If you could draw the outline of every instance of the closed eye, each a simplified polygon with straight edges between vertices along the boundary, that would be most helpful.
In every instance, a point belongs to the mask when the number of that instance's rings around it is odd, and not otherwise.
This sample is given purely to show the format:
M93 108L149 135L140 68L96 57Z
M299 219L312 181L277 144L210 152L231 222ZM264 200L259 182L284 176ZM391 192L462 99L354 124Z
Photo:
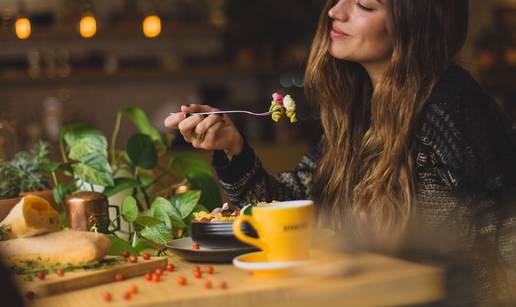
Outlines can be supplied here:
M357 7L358 7L363 10L369 12L371 12L375 10L372 8L370 8L364 5L359 1L356 2Z

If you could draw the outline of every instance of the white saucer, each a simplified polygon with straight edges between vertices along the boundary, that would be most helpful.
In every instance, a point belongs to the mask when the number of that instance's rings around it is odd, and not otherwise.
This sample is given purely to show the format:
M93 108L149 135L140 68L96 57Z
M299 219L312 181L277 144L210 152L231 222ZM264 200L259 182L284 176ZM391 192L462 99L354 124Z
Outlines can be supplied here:
M291 261L271 262L267 261L266 254L262 251L258 252L249 253L233 258L233 264L238 268L249 271L255 275L266 276L270 276L283 275L288 274L292 270L299 267L308 264L313 260Z

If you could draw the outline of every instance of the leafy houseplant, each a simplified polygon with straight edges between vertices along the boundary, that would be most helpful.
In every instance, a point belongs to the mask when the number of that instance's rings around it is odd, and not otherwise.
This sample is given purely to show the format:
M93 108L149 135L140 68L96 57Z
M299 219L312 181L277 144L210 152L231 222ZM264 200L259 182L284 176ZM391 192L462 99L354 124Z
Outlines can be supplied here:
M44 142L38 142L32 150L19 152L11 163L17 170L17 173L20 179L20 188L21 192L36 192L51 188L48 180L45 176L46 169L46 164L49 163L50 147L48 143Z
M21 180L19 176L18 177L18 172L15 166L8 162L4 161L0 161L0 199L8 199L16 197L19 195L20 189Z
M198 153L176 151L172 150L172 137L168 134L164 139L152 126L147 116L141 109L134 107L124 107L118 111L108 153L108 142L103 133L85 125L78 124L62 128L60 136L60 149L63 163L50 163L48 170L52 173L55 182L54 195L56 201L62 203L64 195L80 190L102 190L106 196L111 197L128 190L131 196L125 198L122 204L121 215L133 228L127 234L131 242L130 246L125 240L117 237L113 232L111 236L113 243L112 252L118 251L122 248L133 251L144 246L143 237L161 246L174 236L179 237L188 232L193 211L212 209L220 205L221 201L220 192L211 172L210 167ZM117 149L117 139L123 114L127 116L139 131L130 137L124 149ZM164 187L162 182L167 179L177 186L188 184L197 191L193 191L171 197L171 187ZM73 178L74 185L66 185L56 181L56 171L60 171Z
M29 194L35 194L49 201L53 206L57 205L53 202L52 191L46 175L46 170L50 152L49 144L44 142L39 142L32 150L19 152L11 162L0 161L0 219L2 219L7 215L14 205L19 202L19 198Z
M45 168L48 161L50 150L49 144L44 142L40 142L30 151L25 151L19 152L11 162L1 161L0 168L0 199L13 198L18 196L20 192L36 192L51 188L45 174Z
M136 253L149 246L142 238L159 245L164 245L175 237L174 232L180 236L185 232L190 232L194 212L203 211L207 209L199 203L201 195L201 191L189 191L174 196L168 199L161 197L156 197L152 203L150 209L142 213L139 213L135 198L131 196L125 198L122 205L121 215L124 220L132 225L134 228L130 235L130 244L115 236L111 236L114 246L111 251L112 254L119 254L123 251L126 250Z

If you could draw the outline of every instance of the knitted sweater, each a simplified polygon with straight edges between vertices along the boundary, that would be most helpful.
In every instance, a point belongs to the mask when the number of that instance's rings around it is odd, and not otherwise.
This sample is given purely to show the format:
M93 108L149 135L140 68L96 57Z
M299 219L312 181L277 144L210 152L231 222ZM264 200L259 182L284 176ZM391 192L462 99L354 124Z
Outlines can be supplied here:
M516 134L511 123L497 108L496 104L467 72L456 66L451 66L443 75L423 108L415 128L416 202L415 214L405 244L403 256L415 260L425 260L446 266L449 270L447 286L451 292L449 302L454 303L465 302L466 297L473 296L484 301L494 297L505 301L512 290L504 286L516 280L516 206L513 195L516 189ZM238 205L275 200L310 199L312 190L312 175L323 150L321 141L305 155L294 170L283 172L275 176L268 174L247 143L240 154L229 161L222 151L215 151L213 159L213 164L218 174L221 186L232 202Z

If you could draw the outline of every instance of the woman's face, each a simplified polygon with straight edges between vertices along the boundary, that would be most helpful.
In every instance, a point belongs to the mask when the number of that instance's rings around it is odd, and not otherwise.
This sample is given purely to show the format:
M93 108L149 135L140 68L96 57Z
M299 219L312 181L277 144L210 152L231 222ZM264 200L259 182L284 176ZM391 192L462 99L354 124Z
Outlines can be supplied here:
M330 9L328 14L332 25L332 29L330 33L330 54L334 57L343 60L357 62L363 65L387 61L391 58L393 44L390 32L388 31L385 2L387 0L338 0L334 6Z

